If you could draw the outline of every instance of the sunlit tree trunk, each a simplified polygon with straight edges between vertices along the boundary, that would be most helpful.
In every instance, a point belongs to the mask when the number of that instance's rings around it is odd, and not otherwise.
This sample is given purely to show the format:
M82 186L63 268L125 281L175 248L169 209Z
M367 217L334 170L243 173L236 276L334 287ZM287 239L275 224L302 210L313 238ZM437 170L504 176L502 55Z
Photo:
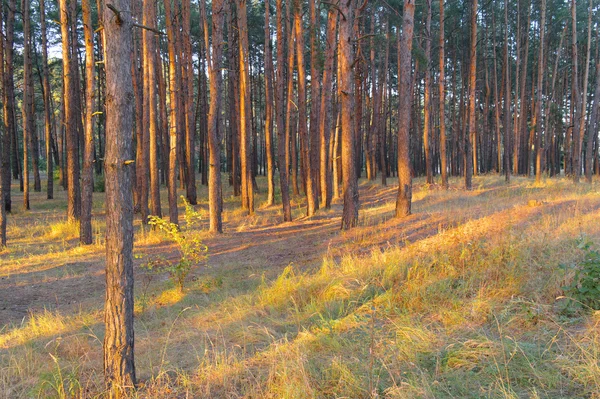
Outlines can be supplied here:
M248 30L247 21L247 9L246 0L236 0L237 8L237 23L239 34L239 77L240 107L239 111L240 131L241 182L242 200L242 207L247 210L250 215L254 213L254 195L252 179L251 132L251 121L252 117L250 95L249 64Z
M541 0L541 15L540 30L539 47L538 66L537 87L536 104L535 108L537 125L536 123L536 137L535 141L536 159L536 183L541 183L542 165L542 134L544 130L542 128L542 117L541 112L542 100L543 78L545 62L544 55L544 41L546 10L546 0ZM547 126L543 126L544 129L547 129Z
M577 42L576 2L576 0L572 0L571 4L572 32L572 83L572 103L575 107L574 112L572 133L573 139L573 182L578 184L580 173L580 155L581 149L579 145L580 141L580 126L583 121L581 117L584 113L579 90L578 69ZM586 86L587 82L585 82L584 87Z
M399 78L398 83L399 98L398 121L398 169L399 187L395 213L397 217L404 217L411 214L412 187L412 179L409 152L410 138L409 134L411 109L412 104L411 85L412 78L411 63L412 40L413 40L414 13L415 5L414 0L404 0L402 32L401 37L398 42L399 46L398 51L398 74Z
M357 155L355 150L354 93L352 86L354 78L353 66L354 62L353 46L354 20L354 1L341 1L340 6L340 12L345 16L340 20L339 37L339 48L338 61L340 65L340 75L338 76L341 94L341 137L344 201L341 228L345 230L356 226L358 222L359 198L355 165L355 156Z
M130 55L132 51L132 20L130 14L122 11L131 9L131 0L111 0L110 8L106 7L103 12L105 42L106 100L106 142L105 165L106 203L106 281L104 359L104 372L109 398L125 398L135 385L136 381L134 358L134 336L133 253L133 220L132 175L134 166L130 161L133 155L131 135L133 128L133 104L131 100L134 95L131 72Z
M289 138L286 120L289 120L289 114L286 119L285 110L285 105L290 103L285 99L285 86L286 82L284 73L285 69L285 44L283 20L284 20L282 0L276 0L276 5L277 19L276 23L277 37L277 57L276 98L278 145L278 154L280 187L282 200L283 216L283 221L290 221L292 220L288 181L289 173ZM293 82L293 77L288 75L289 81ZM293 43L293 37L289 39Z
M210 81L210 100L208 126L209 164L209 228L211 232L222 233L222 202L221 173L220 169L221 159L221 153L218 126L221 97L221 60L223 36L224 4L224 0L213 0L212 5L212 54L207 55L208 68Z
M156 40L154 33L148 30L144 30L143 35L144 44L143 48L144 66L144 85L147 91L145 95L147 98L147 110L144 114L148 119L147 123L148 133L149 163L150 191L150 213L155 216L162 217L160 194L159 159L158 155L160 139L158 125L158 117L156 100L157 96L157 75L155 66L156 48L155 44ZM143 1L143 24L153 29L156 29L156 4L152 1Z
M302 22L302 9L301 0L294 0L294 21L296 44L296 62L298 74L298 131L301 143L303 167L306 172L306 187L307 209L307 216L313 216L317 209L315 190L317 189L313 177L313 169L312 160L310 149L310 141L307 122L306 87L306 83L304 53L304 40Z
M508 5L509 0L505 0L504 5L504 20L505 24L504 29L504 68L505 72L504 81L505 85L504 102L504 121L504 166L505 180L508 184L510 181L510 146L511 98L510 70L508 48Z
M444 53L445 39L444 24L445 20L444 13L444 0L439 0L439 5L440 11L439 16L440 20L439 47L439 112L440 118L439 122L440 126L440 140L441 184L443 189L448 189L448 185L446 143L445 118L445 57Z
M166 25L168 40L169 66L169 92L170 105L169 143L169 164L168 187L169 215L171 223L178 224L177 191L178 139L178 120L177 116L179 105L179 96L176 89L180 86L180 70L177 65L176 60L176 50L175 41L177 40L176 36L171 7L171 0L164 0Z
M274 176L273 141L273 66L270 31L270 9L269 0L265 0L265 25L264 29L265 35L264 71L265 91L265 146L267 166L267 181L268 185L267 198L267 205L273 205L275 201L274 187Z
M469 64L469 118L468 122L469 126L469 134L465 136L466 146L465 144L466 151L465 187L468 191L472 189L472 177L475 165L475 160L473 148L470 143L476 143L475 139L476 135L477 126L475 109L476 105L476 99L475 95L476 89L476 60L477 30L477 0L473 0L471 7L470 51Z
M85 63L85 72L86 84L85 101L86 105L85 110L84 142L83 151L82 192L81 220L80 223L80 242L83 244L92 244L92 205L93 181L93 162L94 140L93 124L94 102L94 58L92 18L89 0L82 0L82 7L85 47L86 58Z
M328 155L330 144L332 91L334 54L336 46L336 33L338 13L332 6L328 12L326 42L325 62L323 74L319 124L320 152L320 180L321 202L323 207L329 208L331 203L331 163Z
M423 142L425 154L426 180L428 184L433 184L432 154L430 146L431 132L431 110L432 106L431 101L431 76L430 72L431 62L431 19L432 9L431 0L426 0L427 13L425 27L425 57L426 63L425 70L424 105L423 112L424 116L423 135Z
M4 202L5 192L10 190L10 139L6 140L6 136L10 137L7 128L0 132L0 182L0 250L6 246L7 242L7 214ZM0 98L5 99L6 91L6 72L4 51L5 47L4 37L0 37ZM0 32L3 32L4 7L0 5ZM7 174L9 179L4 179Z
M77 111L74 103L76 90L76 82L73 81L77 75L76 70L76 66L72 58L71 47L71 38L69 30L71 14L70 11L70 0L60 0L60 12L62 44L63 84L65 88L63 99L64 114L65 119L64 123L65 127L67 175L67 218L71 223L80 219L81 211L81 195L79 177L80 177L78 152Z

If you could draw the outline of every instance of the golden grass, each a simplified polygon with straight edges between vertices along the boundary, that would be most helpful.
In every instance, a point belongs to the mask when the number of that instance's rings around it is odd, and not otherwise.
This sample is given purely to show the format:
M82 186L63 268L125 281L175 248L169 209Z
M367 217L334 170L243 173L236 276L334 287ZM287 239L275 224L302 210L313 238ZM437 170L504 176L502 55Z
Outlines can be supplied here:
M599 244L600 194L594 185L574 185L564 179L546 180L540 185L516 177L508 188L497 176L478 176L471 192L461 191L459 181L453 180L449 192L415 182L414 215L401 222L393 218L395 187L381 188L371 183L361 183L362 207L359 226L350 232L337 232L341 204L319 212L316 217L284 225L299 228L288 236L268 233L282 217L278 207L259 206L254 217L245 216L233 199L226 200L226 236L206 236L212 266L196 275L183 293L170 287L162 277L149 284L150 299L141 306L136 302L136 361L141 383L136 398L206 397L285 398L454 398L458 397L539 398L600 397L600 313L563 313L561 287L573 277L557 266L582 259L576 239L583 234ZM22 324L7 324L0 333L0 397L92 396L102 394L101 361L102 305L87 304L75 314L69 307L31 313ZM0 268L28 283L32 277L19 276L20 270L63 279L71 274L49 270L40 259L56 262L66 254L86 257L102 255L102 245L83 250L67 240L64 248L51 253L13 251L11 262L0 261ZM46 250L52 241L75 233L50 217L30 236L14 228L25 244L34 239ZM148 252L168 245L151 231L136 234L136 251ZM273 257L279 251L297 251L289 258ZM301 217L300 199L295 199L294 214Z

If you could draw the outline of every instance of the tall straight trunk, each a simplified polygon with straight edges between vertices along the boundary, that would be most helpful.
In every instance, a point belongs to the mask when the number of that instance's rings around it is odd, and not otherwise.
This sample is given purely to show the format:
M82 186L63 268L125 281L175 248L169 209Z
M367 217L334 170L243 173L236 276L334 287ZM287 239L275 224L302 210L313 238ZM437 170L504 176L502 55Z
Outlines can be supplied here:
M340 20L339 39L339 53L340 75L338 75L341 95L341 134L343 181L343 195L344 201L341 228L345 230L357 226L358 220L359 198L355 167L355 156L357 156L355 149L354 117L355 117L353 92L352 87L354 75L353 67L354 63L353 49L354 1L342 1L340 5L340 12L345 16ZM301 52L300 46L297 51Z
M164 0L166 25L168 40L169 66L169 87L170 113L169 117L170 121L169 126L169 164L168 187L169 215L171 223L178 224L177 191L177 175L178 153L179 149L178 142L178 138L180 134L178 131L179 126L177 113L179 108L179 97L177 93L177 88L180 87L180 70L177 65L176 60L176 50L175 41L177 40L174 26L173 25L173 14L171 8L171 0Z
M316 182L313 178L313 169L310 142L307 121L306 86L305 66L304 57L304 41L302 21L302 9L301 0L294 0L294 22L296 42L296 60L298 75L298 99L297 103L298 107L298 130L301 142L301 156L303 160L303 166L306 176L307 217L313 216L318 208L316 193Z
M207 58L209 76L210 80L210 104L208 120L209 169L209 174L208 178L209 186L209 228L211 232L218 233L222 233L222 201L221 174L220 168L221 160L221 154L219 132L218 126L221 96L221 60L223 36L224 6L224 0L213 0L212 5L212 53Z
M33 86L31 70L31 39L30 14L29 0L22 0L21 5L23 20L24 50L23 51L23 95L22 110L23 132L23 179L24 183L23 200L23 207L26 211L30 209L29 181L29 163L30 153L33 148L33 142L32 138L33 132Z
M252 132L251 125L252 113L250 97L249 58L247 14L247 9L246 0L236 0L237 10L237 24L239 35L239 74L240 80L239 87L240 109L239 107L240 137L241 175L242 207L247 210L251 216L254 212L254 196L252 172L251 141L251 137Z
M170 135L168 111L166 106L167 102L166 83L164 67L160 51L157 51L155 55L155 69L157 78L159 106L160 122L160 133L157 135L160 136L161 154L161 179L168 187L168 183L170 174L169 170L170 162Z
M423 142L425 154L425 158L426 180L428 184L433 184L433 178L432 157L430 145L431 135L431 110L432 106L431 101L431 76L430 72L431 62L431 19L432 9L431 0L426 0L427 16L425 26L425 54L426 64L425 68L424 97L424 107L423 112L424 116L423 133Z
M194 112L194 92L193 88L194 74L192 58L191 25L191 9L190 0L182 0L181 4L182 32L182 73L185 86L184 91L184 99L183 104L184 108L185 140L186 144L185 149L185 164L187 172L186 191L186 197L188 202L193 205L197 205L197 200L195 170L195 160L196 124Z
M536 107L535 111L536 115L536 136L535 140L536 160L536 182L541 184L542 164L542 135L543 131L542 126L541 108L542 102L543 76L545 67L544 50L544 41L546 10L546 0L541 0L541 11L540 34L539 45L538 68L537 84ZM547 129L547 126L543 126L544 129Z
M573 178L575 183L578 183L582 172L582 147L586 125L587 98L591 45L591 35L593 8L593 0L590 0L588 14L586 55L583 80L583 90L581 95L578 99L578 119L575 124L578 128L578 132L575 132L574 139L575 148L574 153L574 173ZM575 16L573 16L574 26L573 30L574 42L574 60L576 57L576 31L575 27L576 23ZM574 65L574 73L576 73L576 65ZM575 79L576 85L578 84L578 80ZM574 7L575 9L575 0L573 0Z
M584 112L579 90L578 67L577 44L577 33L576 10L576 0L572 0L571 5L572 29L572 97L571 101L574 106L572 129L573 145L573 179L574 183L579 183L580 167L580 148L578 144L580 141L580 124L583 122L581 116Z
M311 188L312 201L315 212L319 207L319 203L320 151L319 139L320 119L320 74L319 67L320 63L319 56L319 46L317 36L319 29L319 24L317 0L308 0L309 6L309 29L310 51L310 73L311 77L310 84L310 116L309 137L307 141L309 145L309 153L310 161L308 165Z
M504 81L505 86L504 101L504 120L505 118L504 127L504 166L505 180L508 184L510 181L510 129L510 121L511 123L510 112L511 103L510 96L511 92L510 75L510 70L508 48L508 8L509 0L505 0L504 6L505 10L504 19L505 24L504 29L504 68L505 72Z
M336 34L338 14L335 8L331 7L328 11L326 41L325 61L323 74L321 100L319 115L320 160L320 180L321 202L322 206L330 209L332 192L331 191L331 164L329 156L331 124L331 109L333 81L333 70L334 54L336 46Z
M295 25L291 23L288 23L288 42L287 79L287 94L285 124L286 138L290 141L291 162L286 161L286 165L291 167L291 175L292 191L294 195L299 195L297 176L297 164L296 141L296 137L294 131L294 122L292 116L293 112L293 108L295 105L293 93L294 93L294 76L295 54L295 38L296 34ZM287 13L290 13L290 7L288 4L287 9ZM287 19L289 22L289 14Z
M523 64L520 77L516 75L515 84L520 86L515 97L515 111L517 106L516 101L519 91L521 96L520 111L520 119L515 121L514 132L515 130L514 138L515 142L513 143L514 151L518 153L513 155L513 170L514 174L518 174L519 170L519 160L522 159L522 163L527 166L521 167L521 171L528 176L529 172L529 149L526 142L527 130L528 130L527 115L528 94L526 88L528 66L529 50L529 29L531 18L531 4L529 4L527 22L525 30L525 48L523 54ZM522 143L526 151L521 151Z
M148 215L149 211L148 206L148 154L147 137L146 112L145 107L146 97L144 96L143 77L143 51L140 50L141 32L138 30L139 35L134 35L133 51L131 55L131 64L135 97L135 129L136 151L135 158L136 162L135 175L136 187L134 194L135 212L141 213L141 220L143 224L147 224ZM134 14L136 18L139 14L138 7L140 1L134 0Z
M6 25L5 36L0 38L4 44L4 53L5 57L3 81L4 85L3 102L3 120L4 124L2 167L2 184L6 187L11 187L11 150L15 145L14 138L16 134L14 86L14 32L16 0L9 0L6 9ZM12 208L11 189L4 190L3 205L7 213L10 213ZM13 161L18 161L18 157L14 157ZM19 177L17 172L16 178Z
M444 0L439 0L439 4L440 12L439 16L440 20L439 51L439 113L440 117L439 121L440 127L440 154L441 184L443 189L448 189L448 171L446 147L445 116L445 57L444 53L445 39L444 24L445 20L444 13Z
M379 125L379 156L381 175L381 182L382 186L387 186L388 164L386 157L387 156L386 147L386 129L387 125L386 120L386 88L388 88L387 79L389 64L389 38L390 40L388 18L386 17L384 22L385 36L385 47L384 66L381 73L379 88L379 95L381 96L380 105L380 111L377 117L379 120L378 127Z
M265 39L264 68L265 74L264 78L265 84L265 138L267 170L266 169L268 186L267 199L267 205L272 205L275 203L274 192L275 188L274 181L273 137L273 65L271 45L270 22L270 9L269 0L265 0Z
M159 156L158 155L160 145L160 141L158 125L158 116L156 99L157 97L157 81L156 64L155 60L156 56L156 39L154 34L148 30L144 30L143 35L144 44L143 48L144 52L143 56L145 61L144 75L147 103L147 117L149 160L150 193L150 213L161 218L162 214L160 196ZM152 1L145 1L143 4L143 24L153 29L156 29L156 4Z
M404 0L402 34L398 41L398 77L399 106L398 111L398 169L399 187L395 215L400 218L411 214L412 189L412 180L409 151L410 139L409 131L412 100L411 89L412 76L411 71L411 58L413 35L415 5L414 0Z
M280 185L284 222L292 220L288 183L289 167L289 139L288 130L286 126L286 121L285 112L284 104L288 103L285 98L285 44L283 20L284 20L282 0L276 0L276 20L277 42L277 66L276 89L276 111L278 142L278 156ZM288 76L289 81L293 81L293 76Z
M5 195L5 191L10 191L10 139L6 140L6 136L10 137L8 130L4 129L0 134L1 139L0 142L0 221L0 250L7 246L7 214L4 202ZM6 91L6 72L4 52L5 46L4 37L0 37L0 98L5 99ZM0 5L0 32L3 32L4 7ZM8 173L8 185L4 178Z
M475 137L477 128L476 123L476 112L475 114L476 100L475 94L476 88L476 67L477 57L476 53L477 37L477 0L472 1L471 17L470 46L469 69L469 121L469 134L465 136L466 146L465 144L466 152L465 187L468 191L472 189L472 176L474 172L475 163L472 157L475 152L471 153L472 149L471 143L476 144Z
M133 157L131 134L133 130L133 91L130 63L130 55L132 51L132 17L128 14L119 11L131 9L131 0L112 0L111 8L120 13L116 14L107 7L103 10L106 83L106 152L105 156L106 200L106 280L104 359L104 371L109 397L116 398L127 396L135 386L136 380L134 357L134 303L133 286L134 282L133 269L133 218L132 177L134 165L127 161Z
M60 11L62 46L63 78L64 91L63 102L65 117L64 123L65 127L67 175L67 217L69 222L74 222L80 219L81 211L81 195L79 177L80 178L78 148L77 117L77 111L75 102L76 92L76 83L74 80L77 75L76 65L72 58L70 32L70 19L73 17L70 12L70 0L60 0ZM129 61L129 54L127 58Z
M84 135L83 158L82 185L82 196L80 230L80 243L88 245L92 243L92 205L93 181L93 162L94 140L93 124L94 104L94 58L92 18L89 0L82 0L82 7L85 47L86 56L85 67L86 88L85 97L85 118Z
M52 129L52 116L50 98L50 87L48 66L47 33L45 11L45 0L39 0L40 12L40 22L42 45L43 92L44 110L45 147L46 153L47 185L47 199L53 199L54 187L54 169L52 153L52 144L53 140Z
M529 24L526 25L525 29L521 29L521 23L520 0L517 0L516 8L517 18L516 38L515 83L514 110L512 114L514 131L513 136L513 140L512 155L513 159L512 164L513 170L513 174L517 175L519 171L519 161L520 133L521 135L519 120L519 103L518 105L520 88L519 83L521 56L521 44L523 33L521 32L529 30ZM521 90L522 97L521 106L521 120L526 120L525 107L525 90L524 86ZM523 83L526 81L527 61L524 61L524 70L521 75ZM527 48L524 53L526 57L528 54ZM528 43L528 34L526 40Z

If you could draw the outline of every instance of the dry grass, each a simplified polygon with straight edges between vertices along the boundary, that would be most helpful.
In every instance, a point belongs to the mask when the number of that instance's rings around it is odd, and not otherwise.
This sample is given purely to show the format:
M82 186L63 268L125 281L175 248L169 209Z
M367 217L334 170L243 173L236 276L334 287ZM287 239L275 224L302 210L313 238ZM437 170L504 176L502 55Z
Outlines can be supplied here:
M474 181L475 191L463 192L455 179L449 192L415 182L413 216L401 221L392 218L396 188L362 182L360 226L350 232L338 232L341 203L309 219L303 217L302 198L294 198L295 222L280 225L281 209L260 205L254 217L246 217L230 196L225 201L225 233L221 238L202 233L210 253L209 266L191 276L184 294L173 288L164 276L145 282L143 274L137 277L136 306L136 357L140 388L135 395L140 398L208 397L215 398L522 398L600 398L600 313L564 312L561 287L573 277L558 266L579 261L583 255L576 242L583 234L600 245L600 192L593 186L556 179L535 187L529 180L517 178L508 187L496 176L479 176ZM74 227L62 224L62 212L34 211L30 214L18 213L11 220L12 247L0 256L0 290L27 301L24 319L17 310L4 313L9 319L0 331L0 397L102 397L102 242L88 248L78 247ZM173 256L173 248L155 233L137 229L136 253ZM77 299L68 303L60 289L76 290ZM100 214L96 223L99 237L104 228ZM8 300L0 306L19 307ZM205 201L205 187L198 197ZM33 284L35 292L24 291Z

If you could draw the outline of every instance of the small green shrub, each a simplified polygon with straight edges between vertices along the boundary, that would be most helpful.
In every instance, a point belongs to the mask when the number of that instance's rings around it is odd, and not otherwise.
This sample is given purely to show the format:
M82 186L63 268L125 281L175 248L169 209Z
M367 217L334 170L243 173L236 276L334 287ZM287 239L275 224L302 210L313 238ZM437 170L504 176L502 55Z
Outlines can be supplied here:
M176 262L171 262L161 257L153 257L141 266L147 271L155 273L167 272L173 283L182 291L187 277L192 268L207 260L208 247L203 244L194 227L198 224L200 217L199 213L182 197L186 209L184 218L186 222L185 226L181 228L176 224L156 216L150 216L148 224L152 226L164 234L169 239L175 243L178 249L179 257Z
M571 267L575 269L575 274L572 282L563 288L567 296L578 305L588 307L595 310L600 310L600 251L593 248L593 242L582 238L577 248L582 249L585 253L583 261ZM564 269L568 269L569 266L560 265Z

